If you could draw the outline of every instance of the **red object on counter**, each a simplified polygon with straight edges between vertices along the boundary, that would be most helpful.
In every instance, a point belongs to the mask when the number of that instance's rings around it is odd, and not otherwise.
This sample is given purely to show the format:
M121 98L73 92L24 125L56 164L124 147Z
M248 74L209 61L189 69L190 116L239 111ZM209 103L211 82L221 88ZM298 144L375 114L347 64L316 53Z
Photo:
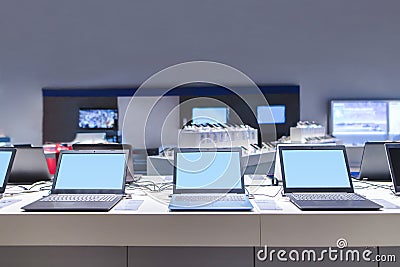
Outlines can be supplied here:
M52 145L48 145L44 146L44 151L46 155L46 160L50 174L54 174L56 170L58 160L60 152L63 150L72 150L72 146L59 143Z
M50 174L54 175L56 170L56 161L55 157L47 157L46 160L49 171Z

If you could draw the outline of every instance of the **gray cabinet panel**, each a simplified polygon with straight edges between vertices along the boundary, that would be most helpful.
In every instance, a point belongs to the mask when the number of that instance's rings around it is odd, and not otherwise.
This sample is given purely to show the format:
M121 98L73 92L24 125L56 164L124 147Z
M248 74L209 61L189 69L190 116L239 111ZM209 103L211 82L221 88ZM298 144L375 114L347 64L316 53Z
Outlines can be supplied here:
M83 266L88 267L127 267L127 247L23 247L19 246L17 247L0 247L0 252L1 266L23 267L28 266L53 267L55 266L60 267Z
M154 267L163 267L168 266L181 267L185 267L189 266L194 267L219 267L223 266L236 267L254 267L253 254L254 249L251 247L242 248L236 247L228 248L216 247L212 248L204 247L130 247L128 251L128 267L145 267L149 266Z

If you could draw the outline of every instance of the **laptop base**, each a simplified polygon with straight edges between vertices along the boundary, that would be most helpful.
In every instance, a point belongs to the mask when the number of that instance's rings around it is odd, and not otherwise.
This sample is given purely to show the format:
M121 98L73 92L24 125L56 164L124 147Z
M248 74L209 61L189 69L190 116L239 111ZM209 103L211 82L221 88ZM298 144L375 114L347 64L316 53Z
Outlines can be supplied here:
M173 196L170 203L168 207L170 211L252 211L253 207L250 201L247 199L243 201L225 201L203 202L199 201L193 202L178 201L174 201L174 196Z
M88 202L68 202L64 201L64 202L58 201L60 202L54 202L36 201L21 208L27 211L31 211L35 212L44 211L77 211L88 212L92 211L97 212L105 211L106 212L112 209L122 198L121 196L112 201L106 202L92 202L94 201Z
M333 200L317 200L319 201L311 200L295 200L290 198L291 202L295 205L300 209L304 211L322 211L320 210L329 211L344 211L349 210L347 211L364 210L378 210L383 207L371 201L367 200L359 201L361 200L350 200L342 201L344 200L339 201Z

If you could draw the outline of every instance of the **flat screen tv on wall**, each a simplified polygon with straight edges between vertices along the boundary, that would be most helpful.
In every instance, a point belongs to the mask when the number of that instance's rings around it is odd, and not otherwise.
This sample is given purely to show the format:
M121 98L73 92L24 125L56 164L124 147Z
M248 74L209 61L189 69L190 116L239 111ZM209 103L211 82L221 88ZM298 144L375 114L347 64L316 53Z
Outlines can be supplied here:
M83 108L79 108L79 129L108 129L110 130L118 128L118 110L114 109L101 109Z

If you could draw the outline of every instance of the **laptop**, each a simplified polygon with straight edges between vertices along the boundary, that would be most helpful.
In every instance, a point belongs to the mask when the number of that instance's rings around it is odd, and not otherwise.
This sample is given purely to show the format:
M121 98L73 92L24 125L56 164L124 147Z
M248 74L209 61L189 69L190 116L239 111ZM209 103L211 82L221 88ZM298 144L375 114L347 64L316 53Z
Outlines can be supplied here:
M364 180L379 181L391 181L391 178L389 168L388 160L386 155L385 144L391 142L366 142L364 147L358 179Z
M126 172L126 164L127 153L123 151L72 151L61 151L50 195L21 208L27 211L108 211L122 199L124 193Z
M400 143L394 144L395 143L391 143L389 144L385 144L386 154L387 152L387 157L389 165L389 169L393 185L394 193L396 194L400 194Z
M381 206L355 193L353 187L347 160L346 151L344 146L333 146L287 146L279 147L279 151L282 171L283 185L283 192L296 206L302 210L379 210Z
M11 170L14 161L16 150L13 148L0 148L0 194L3 194L6 188L6 186L8 182Z
M42 147L32 147L27 145L25 146L15 146L16 152L14 163L12 167L10 176L9 183L20 184L31 184L40 181L48 181L51 179L51 175L49 171L44 152Z
M243 171L241 164L241 148L210 148L206 149L188 148L174 149L174 158L175 160L173 178L173 194L169 206L170 211L193 210L241 210L245 211L254 209L245 192Z
M134 181L134 169L132 155L132 146L129 144L73 144L72 146L73 150L80 150L78 151L85 150L127 150L128 152L127 164L127 169L126 182L129 183Z

